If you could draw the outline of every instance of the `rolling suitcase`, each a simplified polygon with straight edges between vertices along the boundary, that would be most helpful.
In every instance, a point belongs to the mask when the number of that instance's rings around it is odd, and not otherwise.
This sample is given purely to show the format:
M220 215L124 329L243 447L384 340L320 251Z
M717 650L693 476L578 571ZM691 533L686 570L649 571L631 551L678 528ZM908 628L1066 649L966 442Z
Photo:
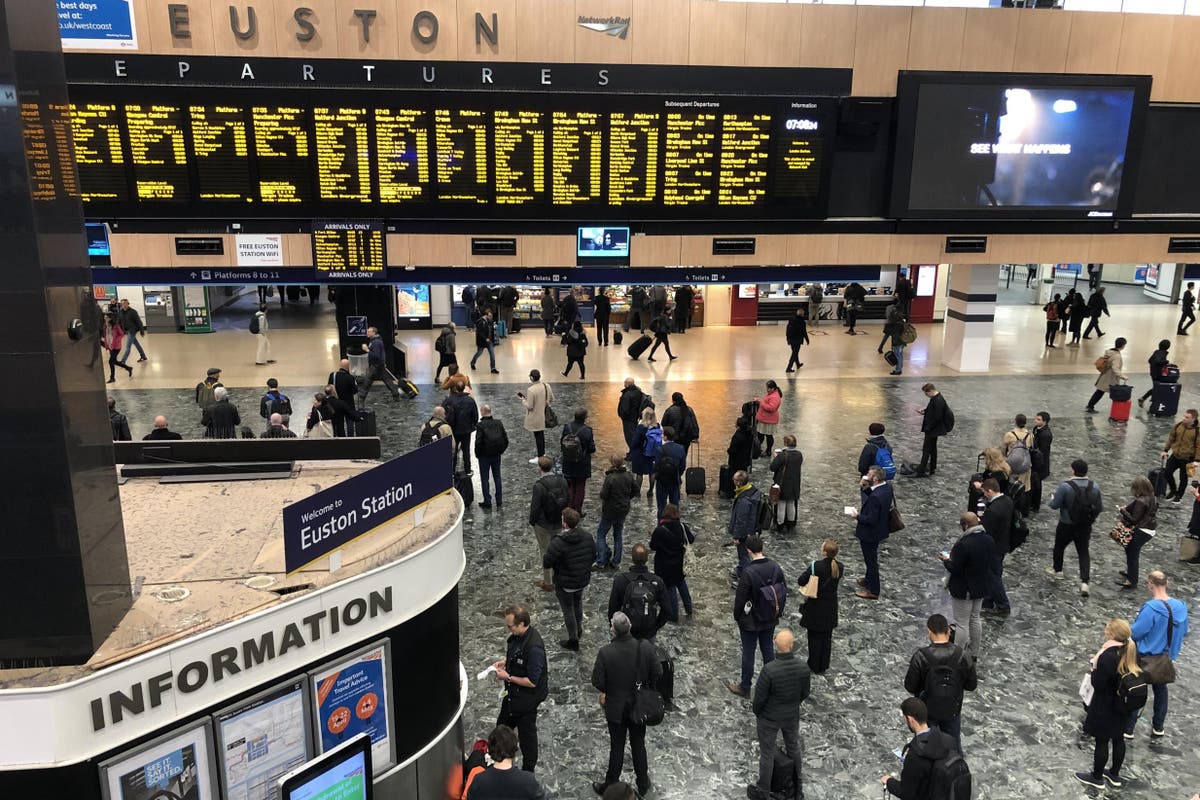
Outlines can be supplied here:
M514 334L520 333L522 329L522 322L520 318L514 317L512 320L511 328L509 329L509 333Z
M1131 413L1132 399L1132 386L1125 384L1114 384L1109 389L1109 396L1112 403L1110 414L1110 419L1114 421L1128 421Z
M1153 387L1151 396L1150 413L1156 416L1168 417L1177 415L1182 385L1176 382L1172 383L1156 382Z
M884 358L887 364L894 368L897 366L898 360L895 354L892 350L888 350L884 352Z
M617 346L621 346L623 342L623 335L621 331L617 330L612 333L612 339L613 343Z
M643 335L629 346L627 350L628 355L634 360L638 360L643 353L650 347L653 341L651 337L647 335Z
M454 488L459 493L462 498L464 505L469 509L474 501L473 485L471 481L471 476L461 471L456 471L454 478Z
M399 388L405 397L411 399L415 398L419 395L419 391L415 384L406 378L400 378L397 382Z
M353 431L352 435L362 437L371 437L378 436L376 412L372 409L366 409L359 413L364 418L359 421L349 421Z
M733 471L726 463L720 467L719 474L718 493L720 497L728 499L733 497L735 493L735 488L733 482Z
M1159 468L1152 469L1148 472L1147 477L1153 488L1157 498L1165 497L1167 492L1167 477L1165 469L1165 458Z
M502 318L497 324L496 328L497 330L497 335L501 338L506 338L508 334L508 327L506 323Z
M770 792L771 796L783 798L790 800L801 796L797 782L798 775L794 761L786 755L782 748L776 746L773 756L774 764L772 774Z
M700 464L699 456L697 450L689 450L690 455L694 454L694 458L690 459L694 465L687 468L684 475L684 482L685 494L691 496L703 496L706 490L706 471Z

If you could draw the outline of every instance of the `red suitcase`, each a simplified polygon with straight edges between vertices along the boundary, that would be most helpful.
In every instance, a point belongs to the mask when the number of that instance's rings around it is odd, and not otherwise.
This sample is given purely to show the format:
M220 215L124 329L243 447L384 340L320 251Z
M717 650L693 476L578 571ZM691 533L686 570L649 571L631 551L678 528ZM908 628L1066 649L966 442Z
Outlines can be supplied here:
M1110 413L1110 419L1116 421L1128 421L1131 414L1132 400L1126 400L1124 401L1113 401Z

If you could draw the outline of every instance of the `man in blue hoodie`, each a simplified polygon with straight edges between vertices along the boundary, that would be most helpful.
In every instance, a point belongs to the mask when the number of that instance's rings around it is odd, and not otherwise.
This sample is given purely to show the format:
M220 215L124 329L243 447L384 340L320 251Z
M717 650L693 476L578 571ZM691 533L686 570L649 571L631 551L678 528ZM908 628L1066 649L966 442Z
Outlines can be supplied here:
M1168 595L1168 580L1162 571L1156 570L1149 573L1146 583L1152 599L1143 604L1131 627L1139 659L1167 653L1173 662L1178 658L1183 639L1188 631L1188 613L1186 603ZM1151 737L1156 740L1165 735L1165 719L1168 709L1168 684L1153 684L1154 696ZM1125 734L1125 739L1131 739L1140 713L1130 715Z

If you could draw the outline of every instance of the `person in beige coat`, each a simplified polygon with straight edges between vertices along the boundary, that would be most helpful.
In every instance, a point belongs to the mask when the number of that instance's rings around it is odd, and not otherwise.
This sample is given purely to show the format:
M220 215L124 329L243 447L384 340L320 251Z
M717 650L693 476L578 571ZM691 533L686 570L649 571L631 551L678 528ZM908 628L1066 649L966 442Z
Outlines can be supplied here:
M1014 428L1003 435L1001 450L1007 458L1019 441L1026 448L1030 465L1032 465L1033 434L1026 428L1027 420L1025 414L1017 414L1014 419ZM1031 489L1032 468L1022 473L1013 472L1011 476L1013 481L1021 483L1027 492Z
M1123 356L1122 352L1128 341L1124 338L1117 338L1112 349L1107 350L1104 355L1107 360L1107 367L1100 375L1095 384L1096 388L1091 397L1085 409L1086 413L1096 413L1095 405L1114 384L1127 380L1128 376L1123 373Z
M536 463L538 458L545 455L545 434L546 426L545 419L546 409L552 405L554 400L554 394L549 384L541 382L540 370L534 369L528 374L532 382L525 392L518 392L517 396L520 398L525 410L524 429L534 434L537 454L529 463Z

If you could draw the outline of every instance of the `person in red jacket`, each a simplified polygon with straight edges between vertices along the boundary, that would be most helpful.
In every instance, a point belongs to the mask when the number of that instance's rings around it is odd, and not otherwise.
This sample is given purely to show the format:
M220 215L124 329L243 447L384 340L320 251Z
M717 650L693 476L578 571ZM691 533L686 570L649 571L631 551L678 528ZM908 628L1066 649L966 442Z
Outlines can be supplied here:
M758 436L759 457L768 457L773 449L775 430L780 420L780 408L782 401L782 393L777 383L773 380L769 380L766 384L766 393L758 401L758 410L756 414L756 429Z
M110 376L107 383L115 383L115 370L118 365L127 371L130 377L134 370L119 358L125 339L125 334L119 323L114 319L113 315L107 314L105 318L102 334L102 346L109 352L108 360Z

